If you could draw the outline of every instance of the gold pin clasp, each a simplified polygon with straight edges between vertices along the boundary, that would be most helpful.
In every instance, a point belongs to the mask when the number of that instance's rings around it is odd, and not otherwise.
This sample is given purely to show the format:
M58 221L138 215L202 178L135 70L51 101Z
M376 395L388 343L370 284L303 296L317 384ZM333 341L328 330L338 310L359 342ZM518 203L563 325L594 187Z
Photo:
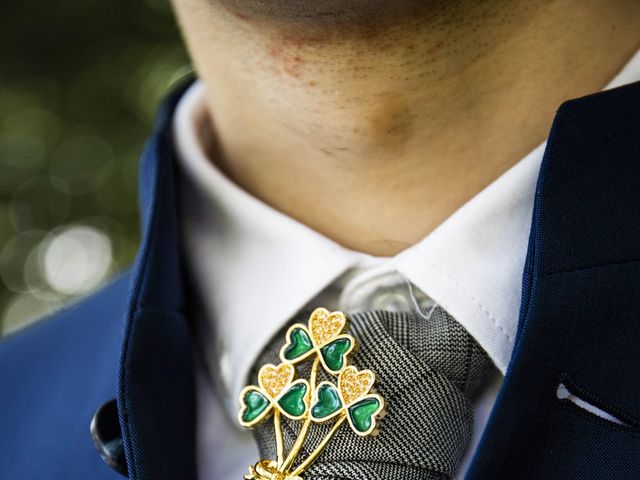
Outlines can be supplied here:
M249 473L244 476L244 480L302 480L302 477L297 476L293 476L279 472L275 461L262 460L254 466L249 467Z

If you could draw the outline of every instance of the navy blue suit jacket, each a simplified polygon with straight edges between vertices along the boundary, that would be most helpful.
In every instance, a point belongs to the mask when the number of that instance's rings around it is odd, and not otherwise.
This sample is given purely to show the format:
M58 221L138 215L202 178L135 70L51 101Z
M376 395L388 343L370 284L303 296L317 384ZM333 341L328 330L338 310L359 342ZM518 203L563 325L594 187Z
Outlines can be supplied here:
M467 479L640 479L640 83L566 102L559 109L552 128L539 177L528 254L523 279L523 297L515 349L498 398ZM192 480L196 478L194 381L190 318L180 262L171 118L184 86L162 106L155 130L148 142L141 162L141 203L143 240L132 270L90 298L0 342L0 478L16 480L113 480L121 477L104 463L93 446L88 426L98 407L114 397L118 408L101 420L101 428L121 436L129 478L137 480ZM583 399L622 420L623 425L605 420L555 395L560 382Z

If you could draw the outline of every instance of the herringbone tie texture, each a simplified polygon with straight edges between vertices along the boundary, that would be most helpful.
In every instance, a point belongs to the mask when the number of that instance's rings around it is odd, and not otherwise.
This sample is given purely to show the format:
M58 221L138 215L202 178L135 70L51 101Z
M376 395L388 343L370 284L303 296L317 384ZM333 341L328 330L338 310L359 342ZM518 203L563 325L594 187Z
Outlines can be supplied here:
M473 425L472 398L494 368L490 359L473 338L443 308L435 307L426 314L379 311L348 314L350 330L360 347L352 362L358 369L372 369L380 380L377 390L387 401L387 414L380 422L380 434L374 437L358 437L344 424L322 454L304 476L305 480L414 480L451 479L455 474L457 466L469 443ZM272 424L268 422L254 430L262 459L276 459L276 446ZM313 426L299 458L304 459L329 431L332 422ZM266 363L279 363L278 356L282 341L270 344L255 364L252 379L256 378L259 367ZM296 439L301 424L283 419L283 431L287 452ZM310 312L303 312L291 323L306 323ZM301 377L308 378L309 364L300 369ZM282 331L276 338L285 338ZM318 381L326 379L320 373Z

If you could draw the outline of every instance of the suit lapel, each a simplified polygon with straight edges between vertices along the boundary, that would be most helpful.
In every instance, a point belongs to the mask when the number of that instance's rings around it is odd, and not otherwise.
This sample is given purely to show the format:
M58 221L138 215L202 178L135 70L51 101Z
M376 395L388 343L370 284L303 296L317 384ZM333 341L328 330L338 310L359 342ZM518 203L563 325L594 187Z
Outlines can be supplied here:
M177 200L172 141L172 120L175 106L188 84L177 89L161 108L154 134L147 143L142 157L140 174L143 239L132 273L119 373L117 403L129 478L136 480L190 480L196 478L195 455L195 409L192 352L189 326L186 319L178 237L180 230L177 218Z
M491 417L466 479L507 478L527 479L556 478L596 479L607 478L638 478L640 474L640 273L640 83L566 102L558 111L549 139L538 182L528 255L523 280L523 295L518 332L512 359ZM624 425L605 420L556 395L560 384L588 403L618 418Z

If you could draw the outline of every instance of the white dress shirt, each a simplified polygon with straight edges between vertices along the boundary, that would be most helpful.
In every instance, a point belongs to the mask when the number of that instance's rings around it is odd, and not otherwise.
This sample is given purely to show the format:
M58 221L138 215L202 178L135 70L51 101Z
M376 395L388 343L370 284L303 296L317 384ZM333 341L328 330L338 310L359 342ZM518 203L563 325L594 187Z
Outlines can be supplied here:
M348 249L257 199L225 177L206 153L212 134L206 111L204 84L196 82L180 101L174 122L178 158L183 171L181 212L187 265L203 302L203 336L200 340L215 389L203 371L198 369L198 470L201 479L242 478L249 464L259 459L252 435L239 429L235 421L239 406L238 397L254 360L274 334L301 309L322 306L347 312L376 309L408 310L439 303L479 342L501 372L505 372L511 356L518 321L522 276L528 241L537 177L546 143L541 144L419 242L392 257L377 257ZM475 402L474 436L457 476L462 479L487 421L499 387L501 376ZM640 80L640 55L639 51L607 88Z

